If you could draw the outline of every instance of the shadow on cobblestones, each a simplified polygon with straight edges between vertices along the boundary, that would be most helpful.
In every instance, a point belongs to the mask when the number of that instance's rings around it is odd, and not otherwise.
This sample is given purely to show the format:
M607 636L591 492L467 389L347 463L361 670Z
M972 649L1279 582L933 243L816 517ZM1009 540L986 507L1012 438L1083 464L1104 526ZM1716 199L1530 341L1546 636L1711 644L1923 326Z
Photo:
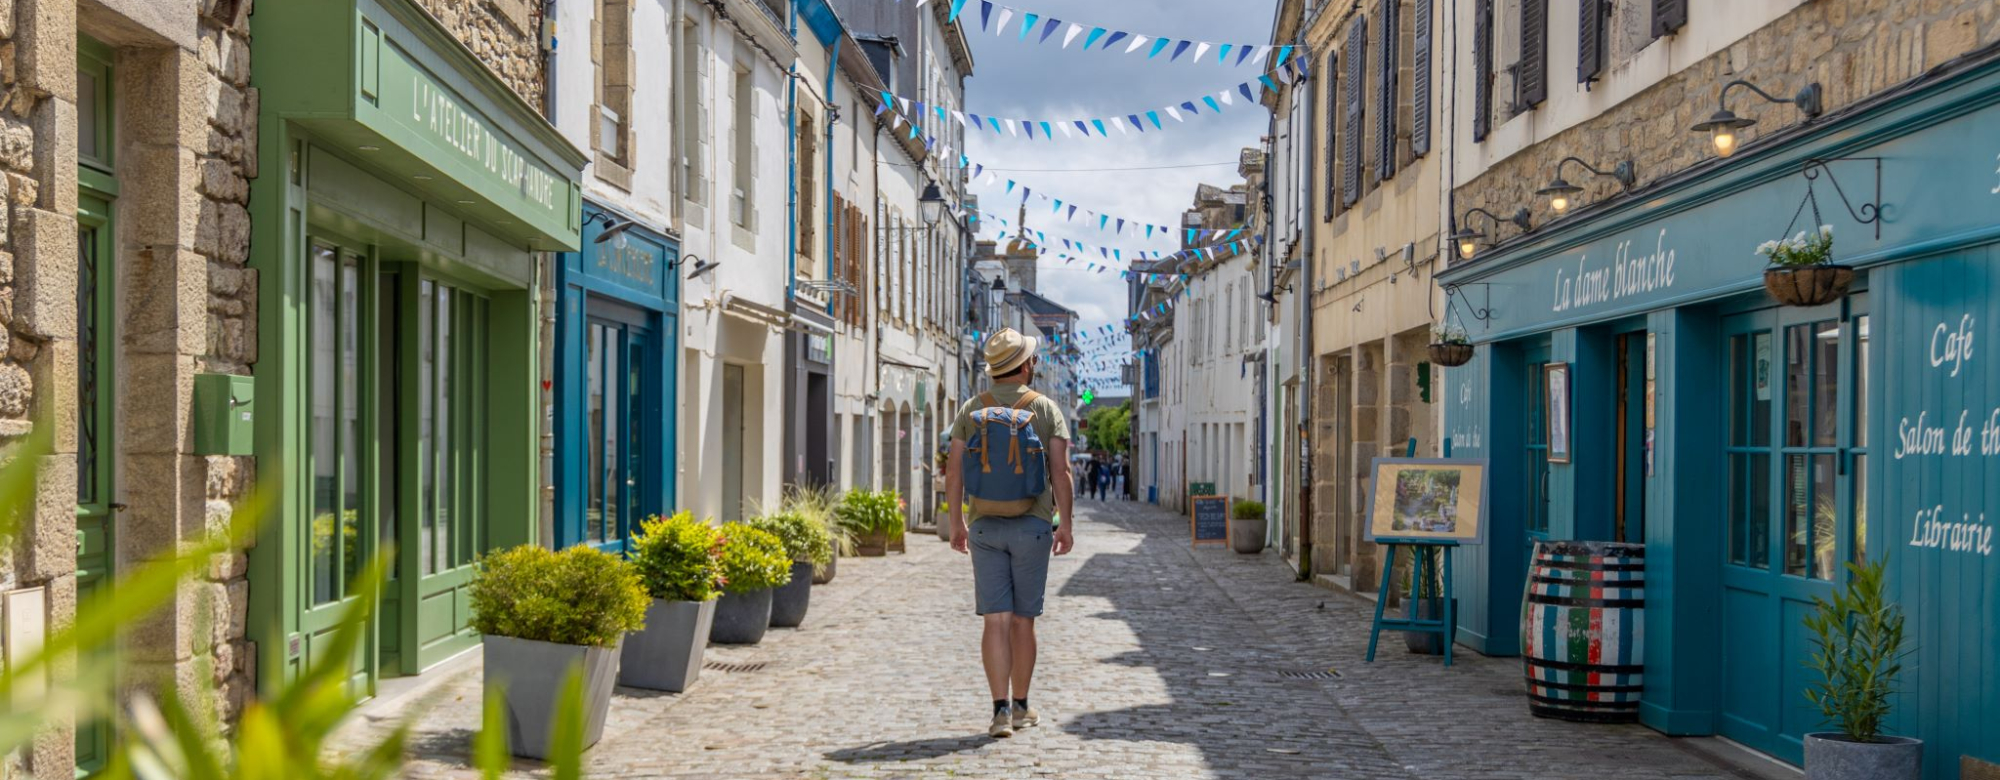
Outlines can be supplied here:
M984 735L925 739L900 742L877 743L832 751L825 754L827 759L844 763L895 762L937 758L967 751L975 750L998 741L994 738Z

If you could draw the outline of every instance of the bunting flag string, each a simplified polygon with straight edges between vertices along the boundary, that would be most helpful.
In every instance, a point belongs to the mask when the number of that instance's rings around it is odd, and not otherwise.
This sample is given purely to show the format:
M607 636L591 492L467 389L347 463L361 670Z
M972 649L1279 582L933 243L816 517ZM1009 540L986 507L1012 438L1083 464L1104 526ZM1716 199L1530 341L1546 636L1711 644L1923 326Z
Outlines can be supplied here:
M975 24L980 32L1045 46L1056 40L1058 31L1062 32L1057 48L1067 49L1081 38L1080 51L1115 51L1127 55L1143 54L1145 59L1163 64L1179 62L1184 55L1191 64L1207 62L1232 67L1271 61L1274 68L1292 56L1297 46L1275 44L1239 44L1179 39L1142 34L1065 20L985 0L911 0L920 8L932 2L949 3L949 19L969 30Z
M1100 260L1125 262L1129 253L1132 260L1167 261L1194 258L1211 260L1228 252L1240 255L1247 248L1263 244L1263 237L1258 235L1242 236L1246 228L1220 229L1209 231L1187 229L1188 242L1207 238L1217 243L1190 247L1170 252L1088 245L1083 242L1058 237L1052 241L1043 230L1021 229L1015 233L1016 227L998 215L980 212L990 220L997 221L1001 227L995 238L996 242L1012 238L1045 254L1055 251L1055 242L1060 242L1063 250L1087 255L1094 249ZM1058 257L1071 257L1066 254L1058 253Z
M1005 118L950 109L882 91L878 93L882 106L891 108L914 129L933 117L942 125L954 121L965 128L999 137L1024 137L1034 140L1038 131L1043 140L1054 140L1058 134L1067 139L1110 138L1114 130L1121 137L1140 133L1165 131L1171 125L1185 124L1188 118L1201 116L1205 106L1209 113L1222 114L1225 106L1234 107L1239 94L1246 106L1256 106L1264 91L1278 92L1280 82L1309 76L1306 57L1302 55L1270 71L1230 88L1155 108L1126 114L1083 119L1047 119Z

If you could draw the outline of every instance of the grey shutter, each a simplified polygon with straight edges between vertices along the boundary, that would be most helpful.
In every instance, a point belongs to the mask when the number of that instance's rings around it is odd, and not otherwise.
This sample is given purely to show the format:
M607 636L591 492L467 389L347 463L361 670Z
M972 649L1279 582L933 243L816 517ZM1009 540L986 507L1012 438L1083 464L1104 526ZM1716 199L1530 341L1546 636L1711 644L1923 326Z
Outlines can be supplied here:
M1343 54L1348 60L1347 76L1343 86L1345 106L1342 128L1342 205L1351 206L1358 201L1360 192L1363 121L1366 87L1366 17L1357 17L1350 29L1347 45Z
M1472 126L1472 138L1475 142L1484 140L1490 131L1493 103L1493 37L1492 0L1475 0L1475 12L1473 42L1473 54L1475 74Z
M1330 222L1338 211L1338 199L1341 193L1340 154L1339 140L1345 136L1338 131L1343 110L1338 91L1339 80L1337 65L1339 59L1330 52L1324 73L1325 91L1324 132L1325 144L1323 149L1326 186L1323 219Z
M1546 100L1548 89L1547 38L1548 21L1547 14L1547 0L1520 0L1520 58L1516 68L1517 87L1515 113L1525 112Z
M1392 178L1396 170L1397 71L1400 0L1382 0L1377 22L1381 37L1381 50L1376 58L1378 66L1376 133L1375 147L1378 179L1384 181Z
M1688 0L1652 0L1652 33L1655 38L1673 33L1686 24L1688 16Z
M1588 84L1596 80L1604 68L1607 28L1607 19L1610 9L1608 0L1579 0L1578 83Z
M1433 54L1433 0L1415 0L1413 7L1414 15L1412 78L1412 118L1411 141L1413 156L1421 157L1430 150L1431 114L1431 65Z

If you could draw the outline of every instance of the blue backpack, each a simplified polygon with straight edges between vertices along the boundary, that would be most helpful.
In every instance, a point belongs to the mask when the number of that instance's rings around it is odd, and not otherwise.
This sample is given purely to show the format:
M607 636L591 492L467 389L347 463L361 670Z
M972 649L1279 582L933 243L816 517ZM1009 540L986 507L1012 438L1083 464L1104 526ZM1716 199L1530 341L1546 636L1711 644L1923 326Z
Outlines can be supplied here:
M1044 446L1032 424L1034 413L1026 408L1042 396L1029 390L1013 407L1002 406L990 392L979 396L986 406L969 413L975 429L967 441L962 473L965 489L974 517L1018 517L1028 513L1041 495L1050 488Z

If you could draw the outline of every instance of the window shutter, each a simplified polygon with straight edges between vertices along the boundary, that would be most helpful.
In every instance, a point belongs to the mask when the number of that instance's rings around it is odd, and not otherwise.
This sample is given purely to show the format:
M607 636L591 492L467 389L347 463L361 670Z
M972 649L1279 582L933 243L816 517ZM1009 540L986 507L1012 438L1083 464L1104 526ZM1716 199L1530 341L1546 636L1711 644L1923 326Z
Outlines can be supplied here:
M1413 7L1414 17L1412 64L1412 120L1411 135L1413 156L1422 156L1430 150L1431 118L1431 101L1433 42L1433 0L1415 0Z
M1688 16L1688 0L1652 0L1652 34L1656 37L1672 34L1686 24Z
M1357 17L1350 31L1345 54L1349 66L1344 86L1345 110L1342 128L1342 206L1351 206L1359 200L1363 123L1366 87L1366 17Z
M1473 42L1473 55L1475 71L1472 125L1472 138L1475 142L1484 140L1490 130L1492 113L1494 68L1493 57L1492 0L1475 0L1475 12Z
M1325 70L1324 148L1326 189L1324 211L1324 221L1331 221L1338 211L1338 200L1342 191L1339 162L1342 158L1338 141L1345 135L1337 131L1343 113L1343 109L1338 90L1339 81L1336 56L1330 51L1327 58L1330 63Z
M1604 66L1607 29L1607 18L1610 8L1607 0L1579 0L1578 83L1588 84L1596 80Z
M1400 0L1382 0L1377 22L1381 37L1381 50L1376 58L1378 62L1376 132L1376 169L1378 180L1385 181L1393 177L1396 170L1396 141L1398 46L1398 38L1400 31Z
M1326 127L1326 144L1320 153L1326 157L1326 209L1323 213L1325 222L1332 222L1335 213L1340 211L1340 133L1335 131L1340 127L1340 73L1338 56L1332 52L1326 52Z
M1520 58L1516 67L1517 83L1515 113L1525 112L1546 100L1548 91L1547 66L1547 0L1520 0Z

